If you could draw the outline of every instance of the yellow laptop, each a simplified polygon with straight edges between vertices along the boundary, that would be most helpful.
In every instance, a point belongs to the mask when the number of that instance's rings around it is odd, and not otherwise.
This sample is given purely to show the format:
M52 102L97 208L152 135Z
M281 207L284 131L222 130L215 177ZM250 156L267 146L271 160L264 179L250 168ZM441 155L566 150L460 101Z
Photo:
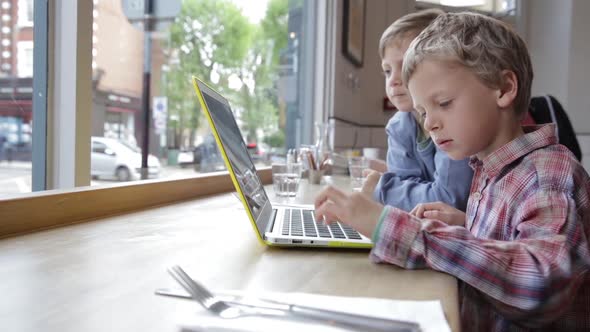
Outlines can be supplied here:
M303 206L299 208L284 206L272 206L257 173L227 99L198 79L193 77L194 88L207 117L218 146L237 192L241 199L253 227L259 240L266 245L279 246L329 247L352 248L370 248L372 245L370 240L346 225L338 223L331 223L327 225L315 222L313 210L313 206Z

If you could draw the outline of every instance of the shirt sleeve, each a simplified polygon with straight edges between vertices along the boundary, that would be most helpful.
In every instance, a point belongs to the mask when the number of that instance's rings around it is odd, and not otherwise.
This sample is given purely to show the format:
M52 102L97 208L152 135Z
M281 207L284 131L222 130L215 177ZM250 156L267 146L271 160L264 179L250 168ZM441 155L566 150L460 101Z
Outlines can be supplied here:
M432 146L421 154L415 152L416 140L416 123L411 114L405 113L398 116L399 111L387 126L388 144L388 153L387 158L388 170L381 178L373 194L375 200L387 205L393 206L409 212L419 203L440 201L464 211L465 209L473 172L466 159L457 161L451 159L443 152ZM422 164L432 162L434 158L434 170L432 174L428 174L428 167Z
M508 241L478 239L464 227L447 225L439 221L420 220L396 208L388 207L377 234L374 234L374 247L371 253L371 259L376 262L385 262L411 269L427 267L453 275L477 290L505 317L523 322L531 326L539 326L556 318L564 312L582 282L590 264L588 244L574 201L567 193L537 192L517 206L515 216L514 240Z

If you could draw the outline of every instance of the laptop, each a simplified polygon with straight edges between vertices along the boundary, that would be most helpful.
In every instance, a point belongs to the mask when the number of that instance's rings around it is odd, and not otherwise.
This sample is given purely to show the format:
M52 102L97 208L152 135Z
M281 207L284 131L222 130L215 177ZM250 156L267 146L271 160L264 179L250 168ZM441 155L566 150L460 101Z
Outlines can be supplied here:
M302 205L301 207L272 205L257 173L229 104L228 100L197 78L193 76L193 84L201 105L208 119L213 134L237 192L244 206L253 227L258 238L263 244L271 246L361 248L372 248L372 243L369 239L348 226L334 222L327 225L321 222L316 223L314 215L313 206Z

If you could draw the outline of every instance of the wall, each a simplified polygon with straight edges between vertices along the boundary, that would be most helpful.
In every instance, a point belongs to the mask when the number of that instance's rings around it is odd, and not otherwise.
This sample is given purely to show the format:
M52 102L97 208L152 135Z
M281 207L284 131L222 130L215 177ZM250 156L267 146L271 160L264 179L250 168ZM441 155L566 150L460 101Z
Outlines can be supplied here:
M570 50L570 36L571 0L558 1L540 0L527 3L523 19L528 20L525 36L531 57L535 76L532 89L532 95L552 94L567 108L567 99L568 72L562 64L568 61Z
M590 134L590 101L588 97L588 89L590 81L590 65L588 61L590 58L590 43L588 43L588 33L590 30L590 20L587 19L590 12L590 2L582 0L575 0L573 4L572 14L571 43L569 74L568 96L569 100L569 108L575 112L572 115L577 131Z
M590 99L588 95L590 83L590 66L589 62L590 56L590 43L588 43L588 31L590 31L590 22L587 17L590 13L590 2L582 0L574 0L572 10L571 43L568 90L568 107L566 108L575 128L584 155L582 160L587 171L590 171Z
M543 0L523 0L526 25L525 38L528 44L532 59L535 76L532 89L533 95L551 94L558 98L567 112L577 134L583 153L583 160L586 170L590 170L590 100L588 96L588 86L590 86L590 45L588 41L588 31L590 31L590 21L586 18L590 12L590 2L583 0L565 0L561 1Z
M371 0L366 2L364 58L364 63L361 68L357 68L342 55L342 1L337 1L337 23L336 45L334 51L335 66L334 75L334 103L332 116L340 118L369 127L355 126L336 121L334 143L335 148L381 147L384 152L387 145L384 127L392 113L382 111L382 101L385 96L384 85L384 79L381 69L381 62L378 52L378 43L384 29L396 19L413 10L415 1L408 1ZM354 87L349 77L358 78L358 88Z

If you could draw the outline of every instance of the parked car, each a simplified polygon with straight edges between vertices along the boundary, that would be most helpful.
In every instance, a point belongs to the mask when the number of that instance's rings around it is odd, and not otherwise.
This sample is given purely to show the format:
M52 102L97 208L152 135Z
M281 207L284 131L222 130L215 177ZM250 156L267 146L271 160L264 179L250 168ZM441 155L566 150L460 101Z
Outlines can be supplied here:
M191 150L182 150L178 152L177 159L176 158L177 163L181 168L185 168L189 167L194 164L194 152Z
M141 167L141 151L139 148L115 139L100 137L91 137L91 176L94 178L114 179L120 181L139 180L141 177L140 171ZM150 154L148 157L148 173L149 177L158 177L161 166L158 158Z
M197 172L205 173L208 172L220 171L225 169L225 165L217 146L214 136L211 133L205 136L203 141L191 150L181 151L178 155L177 162L180 167L185 168L192 165Z
M251 142L246 145L250 155L251 159L255 162L259 162L259 161L263 162L268 160L269 155L268 154L270 149L269 146L264 143L259 143Z

